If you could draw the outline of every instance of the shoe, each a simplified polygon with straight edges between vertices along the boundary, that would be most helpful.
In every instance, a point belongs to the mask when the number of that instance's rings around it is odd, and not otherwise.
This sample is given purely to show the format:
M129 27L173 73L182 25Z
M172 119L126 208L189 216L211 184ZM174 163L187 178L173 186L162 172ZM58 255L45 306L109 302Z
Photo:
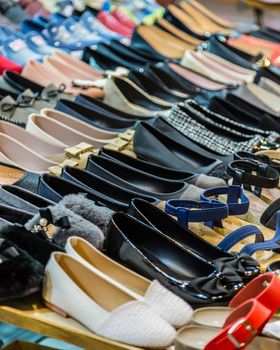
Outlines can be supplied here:
M105 130L94 126L82 121L77 118L73 117L69 114L64 113L54 109L48 109L44 108L46 109L41 110L41 115L55 120L79 132L94 138L99 138L107 141L105 142L109 143L113 142L114 138L118 135L116 132ZM58 105L63 101L59 100ZM65 103L68 100L64 100Z
M117 20L113 15L106 11L103 10L99 12L96 17L103 25L112 31L117 33L121 35L126 38L130 38L132 34L132 29L127 27Z
M28 148L32 150L36 150L36 153L42 157L47 158L51 160L60 162L64 160L64 147L52 144L45 139L41 138L25 129L21 127L5 121L0 121L0 135L4 134L24 145Z
M59 98L68 99L73 97L63 91L66 89L65 85L58 86L52 85L52 84L46 87L42 86L43 85L38 84L32 80L28 79L21 75L16 72L10 70L6 70L0 79L0 87L11 90L17 93L22 93L27 90L31 90L35 94L37 99L41 98L51 104Z
M86 28L91 32L96 32L103 38L107 41L109 42L112 40L119 40L123 38L123 36L115 32L110 30L105 26L94 16L88 11L85 11L80 18L80 22L82 22L85 28Z
M221 305L229 300L235 294L234 290L241 283L241 279L232 269L228 276L221 265L221 270L217 271L213 265L205 262L189 251L184 249L178 244L168 238L155 229L142 223L135 219L123 213L117 213L113 215L108 231L106 243L106 252L113 259L122 263L129 268L151 280L156 279L164 286L183 299L195 308L204 304L213 305L216 303ZM222 274L224 283L216 280L218 271ZM211 286L211 291L207 286L209 282ZM125 252L121 247L126 246Z
M276 133L280 133L280 125L276 124L274 118L267 114L264 114L254 108L250 110L250 108L244 108L246 104L246 106L251 107L246 102L242 105L233 103L229 100L223 99L219 97L213 97L210 102L209 109L214 112L220 114L229 119L238 123L242 123L250 127L255 128L266 131L275 131Z
M178 105L173 108L167 120L168 123L192 140L200 144L204 147L215 153L222 155L230 155L237 151L241 150L250 151L263 140L263 136L259 135L256 130L251 130L244 127L237 123L233 124L221 116L215 115L202 107L201 109L196 103L188 102L184 105ZM268 133L268 139L273 142L278 138L276 132L272 135ZM215 122L215 119L222 119L218 122ZM200 110L196 111L196 106ZM207 118L207 114L212 116Z
M243 83L250 83L254 80L256 72L251 71L233 64L223 59L218 56L205 52L198 52L186 51L180 62L180 64L184 67L194 71L210 79L219 83L224 84L228 86L235 86L240 85ZM219 63L220 69L218 73L215 68Z
M30 60L24 68L22 73L24 77L29 78L27 79L32 79L37 82L37 83L46 87L53 83L56 86L65 86L64 92L75 96L76 95L83 91L83 94L99 97L103 97L103 92L98 88L88 87L90 88L73 87L72 80L53 67L51 70L42 64L38 62Z
M191 148L183 146L172 139L161 133L153 127L146 123L139 123L136 128L133 142L134 146L134 151L139 158L163 166L170 166L171 163L173 169L184 171L190 171L203 173L209 175L215 176L219 168L221 168L222 163L220 161L212 159L198 153ZM163 153L165 157L162 157Z
M145 74L140 70L131 70L129 73L128 78L134 83L147 93L151 95L166 101L170 103L177 103L181 101L184 101L186 99L184 97L180 97L174 94L173 94L172 90L169 89L162 84L156 81L151 77L148 77L150 76Z
M260 271L258 267L258 263L245 254L241 255L230 253L215 246L201 238L188 229L188 227L183 227L183 221L178 218L178 222L170 216L173 209L171 204L177 202L177 200L173 201L168 201L166 204L166 213L156 207L145 201L140 199L134 199L131 203L128 214L148 225L158 230L167 237L174 241L175 241L186 249L191 251L199 256L207 262L210 262L218 259L227 260L228 265L235 269L243 279L248 281L258 275ZM222 203L208 203L208 209L206 204L187 200L183 201L178 200L178 205L173 214L176 212L179 217L185 208L185 214L190 216L188 220L192 221L191 217L192 215L191 210L197 208L201 205L204 209L201 213L201 217L205 216L201 221L205 219L205 222L213 216L214 210L220 211L221 218L223 215L223 211L226 215L227 207ZM195 210L193 211L194 216L199 215L197 211L194 215ZM186 225L184 221L184 226Z
M256 24L248 23L236 22L232 22L225 20L222 18L218 16L207 8L202 5L201 3L196 0L190 0L189 4L198 10L220 26L223 27L227 28L234 29L238 32L242 33L243 32L249 32L253 31L258 30L258 26Z
M49 167L54 166L56 163L46 159L31 149L30 149L23 144L9 136L1 133L0 144L0 160L3 164L10 165L38 174L43 173L47 171Z
M54 205L54 202L48 200L34 193L19 187L12 185L2 185L0 188L1 198L1 202L6 205L12 206L18 209L27 211L34 214L38 212L40 208L44 208L50 205Z
M107 179L85 170L80 169L67 166L63 168L62 174L62 178L66 179L79 186L85 188L92 193L96 193L99 201L111 209L117 211L126 211L132 199L138 197L145 199L149 202L157 204L159 201L153 197L153 193L149 194L142 193L139 189L135 188L135 189L126 188L107 180Z
M134 59L129 58L122 56L118 53L114 52L109 45L99 44L96 49L91 49L90 47L86 47L83 52L82 60L87 63L93 66L98 66L102 70L114 70L119 67L123 67L127 69L139 69L142 67L143 63Z
M5 57L6 58L12 61L21 66L25 66L29 60L38 60L38 61L42 60L42 55L38 54L33 51L26 45L25 41L18 37L14 37L12 36L5 40L2 44L2 53Z
M176 140L176 142L181 144L181 145L191 149L199 154L204 156L208 158L208 159L217 160L217 159L221 161L225 164L233 160L233 156L231 154L230 156L220 155L218 153L211 151L208 147L204 147L189 138L174 127L164 119L160 117L155 120L153 124L153 127L166 136L173 140Z
M1 255L3 256L0 270L1 272L1 281L0 300L3 301L17 299L26 297L40 291L42 280L43 282L44 271L43 266L35 260L27 253L8 240L3 238L0 238Z
M34 134L53 145L64 148L77 145L82 142L84 142L93 147L98 148L107 143L108 143L108 140L104 139L103 140L88 136L77 130L77 131L71 127L60 122L53 118L47 117L46 115L32 114L29 117L26 128L30 133ZM83 128L80 124L78 128Z
M191 172L177 170L167 167L165 167L150 163L137 158L133 158L127 155L110 149L103 148L99 153L100 156L108 158L116 161L122 164L133 168L145 173L152 175L168 180L179 181L183 181L201 188L208 188L227 185L223 179L222 179L209 176L202 174L199 175Z
M19 225L23 225L29 220L33 217L33 213L29 212L30 211L18 209L9 205L1 204L0 205L0 211L1 209L0 218L0 225L3 226L11 225L15 224Z
M109 258L86 241L83 239L76 237L70 237L67 242L66 247L66 253L74 257L98 275L99 275L131 296L133 299L146 302L151 308L156 313L174 327L177 328L189 323L191 319L193 311L191 307L185 302L169 291L158 282L155 280L151 282L145 278L126 268ZM154 299L155 295L161 295L161 298ZM117 273L111 273L114 269Z
M154 197L162 200L166 200L172 198L181 198L198 199L202 190L192 185L189 185L183 182L163 179L157 176L151 175L111 159L100 156L92 156L89 157L86 169L90 172L110 182L122 187L145 195Z
M3 75L4 71L8 70L16 72L21 73L22 69L22 66L17 64L12 61L9 60L3 56L0 56L0 74Z
M162 61L167 58L170 59L180 59L182 56L185 50L191 50L195 48L195 46L191 44L187 43L164 31L159 28L145 25L141 25L136 28L133 33L132 40L132 46L138 49L142 49L147 52L151 54L155 53L156 57L158 57ZM164 41L158 41L164 37Z
M165 70L169 72L179 78L182 82L182 83L194 85L195 92L197 93L208 94L213 91L216 96L218 92L227 88L226 84L218 83L202 75L184 67L178 64L170 62L165 66Z
M108 104L112 104L116 108L123 110L127 113L136 115L140 114L143 116L156 116L157 114L165 116L169 114L170 104L165 102L162 100L151 96L141 89L127 78L115 77L110 77L106 82L104 87L104 91L105 95L104 102Z
M75 102L79 104L81 104L89 108L91 108L99 112L105 113L106 116L110 116L116 118L121 118L127 120L125 121L135 122L139 120L147 120L147 117L144 117L140 115L134 115L126 113L115 108L111 105L105 104L102 100L85 95L81 94L75 98Z
M78 103L62 99L58 101L55 107L56 110L64 113L65 114L70 115L80 121L89 125L94 128L99 129L112 134L122 132L135 125L136 121L135 119L130 120L119 117L115 114L109 112L101 107L94 108L94 104L87 100L87 98L81 95L75 100ZM120 110L118 113L121 114Z
M175 331L169 324L156 314L152 310L148 305L141 301L134 301L131 296L90 269L71 256L61 253L54 253L51 257L46 268L46 279L43 288L42 296L47 307L65 317L68 315L80 322L90 330L100 336L131 345L149 348L165 348L172 344L175 335ZM70 285L75 294L75 300L80 306L78 311L73 304L69 299L60 296L65 295L67 285ZM111 297L118 295L120 299ZM93 285L98 286L98 288L92 288ZM52 291L50 294L50 286L52 286ZM94 322L97 317L99 322Z
M123 12L119 8L115 8L112 12L112 15L122 24L127 27L132 29L132 30L136 27L136 23L134 22Z
M163 18L158 18L156 21L155 25L161 29L162 29L171 34L186 42L198 46L203 43L202 42L202 41L194 37L179 29Z

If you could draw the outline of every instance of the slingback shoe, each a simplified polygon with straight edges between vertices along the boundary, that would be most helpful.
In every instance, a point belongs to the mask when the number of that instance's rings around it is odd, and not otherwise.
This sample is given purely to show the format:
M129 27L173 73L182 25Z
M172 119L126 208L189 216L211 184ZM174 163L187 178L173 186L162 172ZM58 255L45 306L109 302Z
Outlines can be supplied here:
M67 253L75 258L111 283L123 290L133 298L140 301L144 301L159 315L174 327L180 327L190 322L193 312L192 308L187 303L177 296L169 291L156 280L152 281L152 282L112 260L100 251L83 239L78 237L70 237L67 241L65 248Z
M127 293L111 283L102 276L97 274L93 269L90 269L71 256L61 253L53 253L46 267L46 277L44 282L42 295L46 306L65 317L69 316L75 319L92 331L100 336L131 345L147 348L166 348L172 344L175 336L175 330L164 320L155 313L147 304L142 301L136 301ZM71 298L64 298L71 288Z
M156 229L143 223L124 213L115 213L110 222L105 243L105 248L108 255L136 272L152 280L156 279L167 288L190 304L195 308L205 305L222 305L226 304L243 284L242 280L235 270L229 269L224 264L219 262L211 264L207 263L197 255L184 248L179 244L164 235Z

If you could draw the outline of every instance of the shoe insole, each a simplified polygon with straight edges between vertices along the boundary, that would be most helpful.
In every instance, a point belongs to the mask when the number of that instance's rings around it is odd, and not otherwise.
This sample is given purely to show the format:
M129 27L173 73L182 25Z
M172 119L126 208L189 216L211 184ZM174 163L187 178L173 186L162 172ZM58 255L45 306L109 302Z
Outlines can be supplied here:
M24 174L24 171L19 169L13 168L8 166L0 165L0 184L3 185L11 185L13 184L22 178Z

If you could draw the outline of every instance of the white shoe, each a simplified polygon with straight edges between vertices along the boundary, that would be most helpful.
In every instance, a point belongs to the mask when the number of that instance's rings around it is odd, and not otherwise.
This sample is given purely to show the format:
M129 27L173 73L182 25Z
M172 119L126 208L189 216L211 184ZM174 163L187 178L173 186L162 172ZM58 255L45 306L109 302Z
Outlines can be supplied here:
M176 335L175 329L159 316L145 303L141 301L136 301L124 291L115 286L73 257L63 253L56 252L52 254L50 259L46 267L46 276L43 288L43 296L46 306L63 316L69 315L98 335L117 341L136 346L147 348L166 348L172 344Z
M136 300L144 301L160 316L173 326L177 328L187 324L191 321L193 311L190 305L160 284L157 280L152 281L152 282L112 260L90 244L84 239L77 237L70 237L67 241L65 248L67 253L76 258L97 274L116 286L128 294Z

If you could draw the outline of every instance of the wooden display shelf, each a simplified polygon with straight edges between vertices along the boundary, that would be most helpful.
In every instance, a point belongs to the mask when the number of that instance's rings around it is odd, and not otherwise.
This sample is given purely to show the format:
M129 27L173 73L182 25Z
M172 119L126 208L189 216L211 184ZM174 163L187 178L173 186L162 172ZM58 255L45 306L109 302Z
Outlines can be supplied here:
M4 322L37 333L78 346L86 350L141 350L139 348L116 342L107 339L96 335L71 318L64 318L48 309L42 304L40 294L27 298L11 301L0 305L0 322Z

